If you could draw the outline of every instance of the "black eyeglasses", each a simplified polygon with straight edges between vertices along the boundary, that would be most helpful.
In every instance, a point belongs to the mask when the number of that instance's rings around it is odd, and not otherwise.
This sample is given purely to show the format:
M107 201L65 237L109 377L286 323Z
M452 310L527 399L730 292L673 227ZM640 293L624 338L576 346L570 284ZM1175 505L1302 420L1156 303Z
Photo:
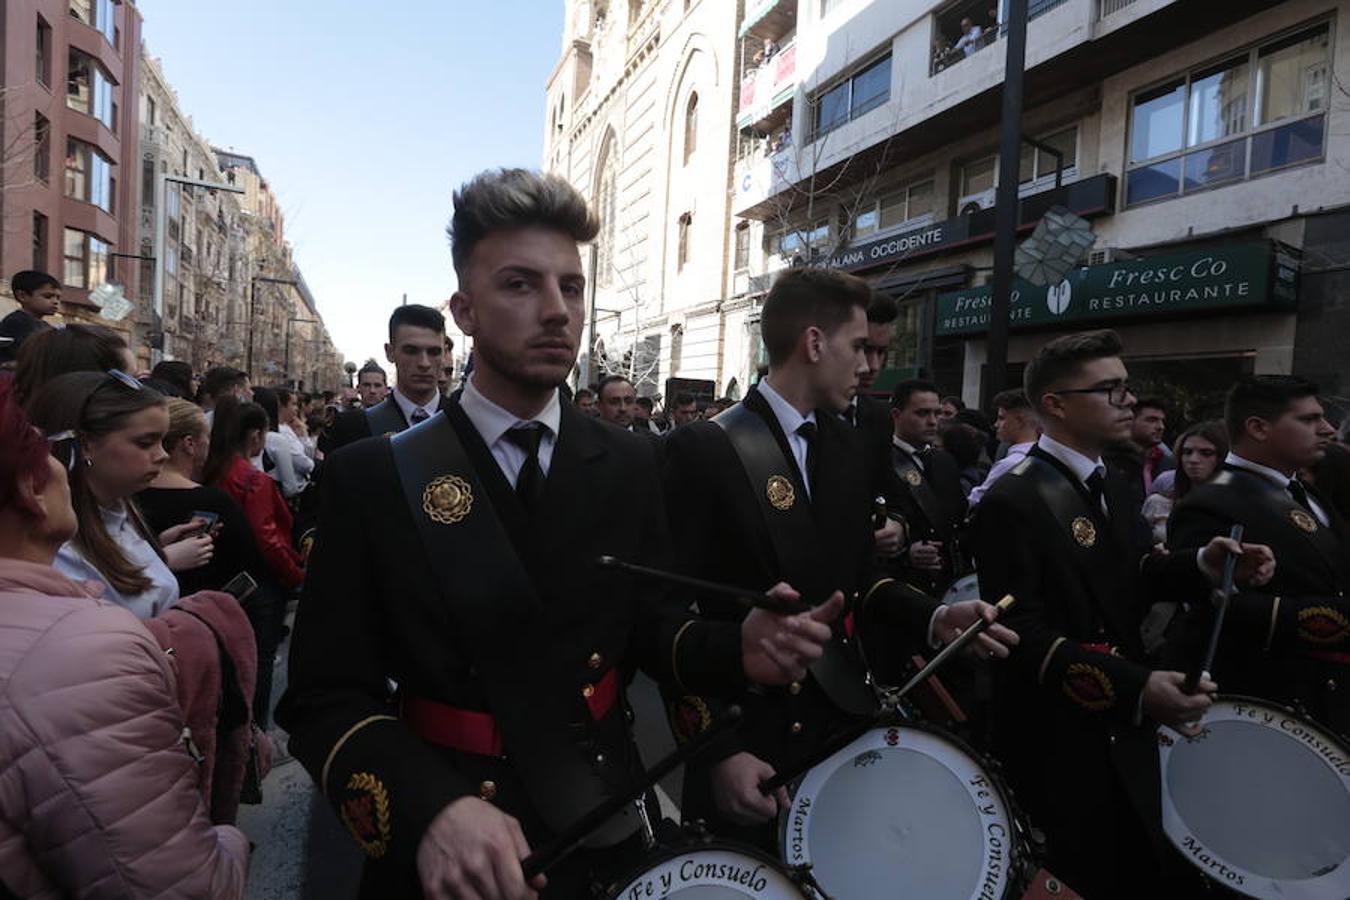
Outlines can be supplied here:
M80 458L78 433L74 430L64 430L46 437L50 452L53 457L63 464L68 472L73 472ZM84 422L88 407L94 395L108 385L118 384L135 391L142 391L145 387L132 376L120 370L110 369L105 374L105 380L88 393L82 404L76 422Z
M1108 384L1087 388L1067 389L1050 392L1058 395L1073 394L1083 394L1104 393L1108 394L1108 400L1111 405L1120 408L1126 408L1133 404L1125 402L1133 395L1133 389L1130 383L1126 381L1115 381Z

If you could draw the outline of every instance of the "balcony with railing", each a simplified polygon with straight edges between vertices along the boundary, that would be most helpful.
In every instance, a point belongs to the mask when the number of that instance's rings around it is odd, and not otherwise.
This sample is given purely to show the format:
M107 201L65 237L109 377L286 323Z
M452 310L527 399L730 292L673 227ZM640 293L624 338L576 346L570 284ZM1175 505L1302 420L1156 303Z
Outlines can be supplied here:
M934 15L932 56L930 74L936 74L997 43L1006 32L1002 3L997 0L961 0ZM1028 0L1028 22L1062 4L1067 0ZM1108 5L1119 8L1129 4L1135 0L1100 0L1104 10Z
M742 77L737 120L738 127L770 132L779 127L788 115L796 85L796 41L781 48L767 45L760 53L758 64L748 69Z

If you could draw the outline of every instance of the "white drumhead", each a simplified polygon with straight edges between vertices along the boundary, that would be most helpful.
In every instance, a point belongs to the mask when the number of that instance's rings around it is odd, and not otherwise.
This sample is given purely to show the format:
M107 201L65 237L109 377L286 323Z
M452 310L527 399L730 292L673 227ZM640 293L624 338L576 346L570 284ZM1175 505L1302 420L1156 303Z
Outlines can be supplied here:
M1186 739L1168 727L1158 729L1164 832L1181 853L1213 880L1249 897L1291 900L1344 900L1350 896L1350 748L1327 732L1288 711L1262 701L1230 697L1219 699L1204 717L1204 731L1196 739Z
M947 590L942 599L943 603L949 605L962 601L980 599L980 593L977 573L973 573L956 580Z
M827 894L849 900L909 898L1002 898L1009 887L1014 839L1012 820L1005 797L978 760L948 738L926 729L904 728L874 729L806 774L797 789L782 827L782 855L789 868L810 863L813 876Z
M804 894L780 869L756 856L723 847L711 847L691 850L653 864L612 896L617 900L637 900L641 898L678 898L682 900L742 900L747 897L762 900L803 900Z

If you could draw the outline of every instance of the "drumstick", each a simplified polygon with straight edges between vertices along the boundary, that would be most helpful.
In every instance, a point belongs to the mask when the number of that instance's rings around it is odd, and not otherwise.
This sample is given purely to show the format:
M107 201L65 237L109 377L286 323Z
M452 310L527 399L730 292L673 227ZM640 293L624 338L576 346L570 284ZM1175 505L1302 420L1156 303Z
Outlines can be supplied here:
M887 709L831 741L811 759L776 775L760 784L760 791L766 795L787 784L850 744L868 731L891 718L894 711ZM900 701L919 684L931 677L953 654L960 651L992 625L993 621L982 618L963 631L892 696L894 701ZM995 607L996 611L995 620L1015 603L1013 595L1005 595Z
M627 562L612 556L602 555L596 559L596 564L652 579L659 580L711 593L733 601L747 609L758 608L780 615L794 615L809 611L812 607L801 600L794 601L718 583Z
M573 852L594 832L630 804L637 801L662 778L704 750L725 732L738 724L742 717L741 707L733 705L729 707L709 728L659 761L624 793L611 796L583 816L552 841L523 860L521 866L527 882L535 876L546 873Z
M1233 593L1236 567L1240 553L1230 553L1225 558L1220 586L1216 588L1214 594L1217 610L1204 656L1198 667L1189 673L1184 684L1185 693L1194 693L1203 674L1212 670L1220 636L1230 599ZM1231 527L1229 538L1240 545L1244 532L1244 525L1236 524Z

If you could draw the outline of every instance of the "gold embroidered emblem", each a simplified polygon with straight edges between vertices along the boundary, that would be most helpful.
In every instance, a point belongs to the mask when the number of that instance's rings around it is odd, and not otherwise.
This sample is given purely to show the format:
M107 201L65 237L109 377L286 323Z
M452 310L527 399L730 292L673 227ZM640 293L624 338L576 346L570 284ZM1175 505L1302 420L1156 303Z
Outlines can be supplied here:
M1062 684L1063 691L1070 700L1089 710L1098 711L1110 708L1115 703L1115 692L1110 680L1104 671L1097 667L1086 663L1073 663L1068 666Z
M1071 529L1074 540L1082 547L1089 548L1095 545L1097 537L1097 533L1094 523L1086 517L1076 517L1071 524Z
M339 816L362 850L372 858L380 858L387 852L391 836L389 796L381 781L370 773L360 772L351 774L345 789L359 793L343 801Z
M904 475L906 482L912 486L919 486L922 482L922 476L917 469L911 468L906 471Z
M454 524L466 518L472 507L473 497L470 485L463 479L457 476L449 475L439 477L430 482L424 490L422 506L424 511L432 520L442 524Z
M684 695L670 705L669 716L673 732L679 743L685 743L706 731L711 726L711 712L706 702L698 696Z
M1301 509L1294 509L1289 512L1289 518L1294 525L1306 533L1311 534L1317 530L1318 524L1314 517L1307 512Z
M1350 620L1339 610L1326 606L1316 606L1298 611L1298 633L1300 638L1311 643L1326 645L1339 643L1345 639L1350 631Z
M776 509L783 511L789 510L795 503L795 489L791 481L782 475L775 475L769 478L766 487L766 495L771 505Z

